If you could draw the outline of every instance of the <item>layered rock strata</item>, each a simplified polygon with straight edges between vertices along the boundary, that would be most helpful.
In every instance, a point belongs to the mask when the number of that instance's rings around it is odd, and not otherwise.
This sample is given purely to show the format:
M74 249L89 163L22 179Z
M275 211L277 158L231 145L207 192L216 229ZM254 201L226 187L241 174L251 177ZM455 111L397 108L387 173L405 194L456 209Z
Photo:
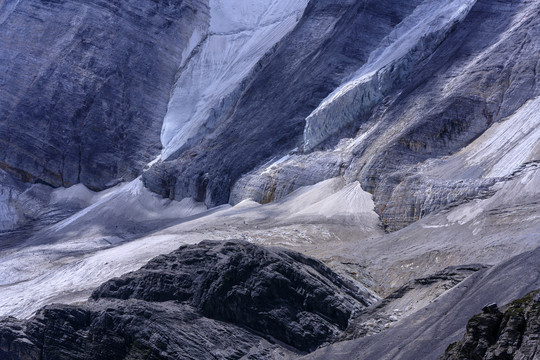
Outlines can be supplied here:
M461 2L462 6L434 4L427 1L417 7L435 6L433 11L414 12L395 27L396 33L386 37L372 53L366 64L359 68L357 77L345 82L308 116L303 142L296 145L310 153L294 150L285 161L279 156L242 177L233 188L232 199L236 202L244 196L260 201L281 196L289 189L320 181L325 176L343 175L350 181L360 181L363 188L373 194L379 214L388 230L398 230L431 212L466 201L491 195L495 184L504 181L529 162L539 160L537 127L540 119L536 110L540 93L538 85L538 47L531 37L540 32L536 16L539 10L538 3L523 1L504 3L492 1ZM416 46L410 43L415 37L406 36L399 42L400 30L420 34ZM441 16L431 20L432 12L441 12ZM504 147L504 152L494 149Z
M319 261L288 250L261 247L245 242L207 242L196 245L184 246L170 254L157 257L138 271L110 280L95 290L88 302L76 306L54 305L43 308L29 321L21 321L10 318L0 321L0 358L5 359L131 359L143 357L147 359L189 359L274 358L278 355L311 351L321 345L332 341L342 334L353 315L376 300L373 296L333 272Z

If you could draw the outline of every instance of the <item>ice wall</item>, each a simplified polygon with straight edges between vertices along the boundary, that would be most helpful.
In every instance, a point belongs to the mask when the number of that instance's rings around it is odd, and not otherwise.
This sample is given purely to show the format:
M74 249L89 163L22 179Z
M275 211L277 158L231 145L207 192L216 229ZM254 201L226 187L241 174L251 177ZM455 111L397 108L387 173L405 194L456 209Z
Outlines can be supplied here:
M421 60L429 56L432 52L445 38L454 25L463 19L477 0L458 0L442 2L435 0L427 0L419 6L381 42L380 46L371 54L369 59L349 80L345 82L325 99L307 118L304 133L304 150L308 152L325 140L356 120L368 114L372 107L378 103L394 85L404 82L409 74Z

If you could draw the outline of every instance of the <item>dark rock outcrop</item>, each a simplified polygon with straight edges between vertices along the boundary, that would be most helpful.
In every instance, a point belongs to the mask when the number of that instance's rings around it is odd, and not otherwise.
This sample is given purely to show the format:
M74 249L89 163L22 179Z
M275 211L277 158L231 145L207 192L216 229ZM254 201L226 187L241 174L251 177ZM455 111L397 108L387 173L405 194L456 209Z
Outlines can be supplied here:
M509 359L540 359L540 303L538 299L540 291L536 290L530 293L524 297L511 303L500 311L486 311L471 318L467 325L467 332L461 341L454 343L449 346L441 360L475 359L482 360Z
M272 351L286 353L312 351L321 345L332 341L342 334L354 313L375 301L371 295L362 293L351 283L337 275L320 262L289 250L265 248L245 242L208 242L185 246L170 254L157 257L138 271L110 280L95 290L88 302L77 306L55 305L45 307L32 319L25 322L10 318L0 321L0 358L5 359L170 359L186 358L199 359L237 359L251 354L253 359L267 358Z
M121 179L128 180L137 176L148 162L159 153L161 124L166 111L169 94L183 52L195 27L204 27L208 20L206 1L179 0L171 1L135 0L116 2L98 0L86 1L73 1L7 0L0 5L0 167L26 182L43 182L55 186L69 186L80 182L94 189L102 189Z

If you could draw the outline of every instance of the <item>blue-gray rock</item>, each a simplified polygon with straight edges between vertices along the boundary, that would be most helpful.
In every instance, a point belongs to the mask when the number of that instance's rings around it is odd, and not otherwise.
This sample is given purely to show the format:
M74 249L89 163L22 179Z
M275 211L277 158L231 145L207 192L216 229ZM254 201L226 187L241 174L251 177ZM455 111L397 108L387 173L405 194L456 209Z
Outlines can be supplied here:
M96 0L83 2L27 0L23 1L10 0L0 3L0 167L27 182L42 182L55 186L69 186L80 182L93 189L103 189L121 180L128 180L138 176L145 165L160 153L159 134L169 95L182 54L195 27L204 27L208 22L207 5L205 1L180 0L170 1L129 1L115 2Z
M285 152L295 147L302 141L305 119L342 80L366 61L370 53L378 44L401 20L413 10L420 0L403 2L394 0L374 1L360 1L312 0L308 5L301 20L292 32L276 45L272 52L260 61L255 73L243 86L241 95L230 112L222 115L222 119L213 132L182 153L158 163L143 175L144 184L151 190L171 198L194 197L211 205L228 203L231 188L240 177L277 154Z

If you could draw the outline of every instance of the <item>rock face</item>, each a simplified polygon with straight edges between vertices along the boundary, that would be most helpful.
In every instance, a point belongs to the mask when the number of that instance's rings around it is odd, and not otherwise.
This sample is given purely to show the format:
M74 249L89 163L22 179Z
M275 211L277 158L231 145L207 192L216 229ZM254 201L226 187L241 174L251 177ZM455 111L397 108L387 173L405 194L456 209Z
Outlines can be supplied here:
M0 167L26 182L42 182L55 186L69 186L80 182L94 189L103 189L115 181L131 179L139 175L144 166L160 153L159 135L162 121L166 111L169 94L182 54L195 27L203 27L208 24L207 4L203 1L124 1L117 3L98 0L85 2L9 0L0 3Z
M302 139L305 119L319 104L322 100L338 86L345 77L365 63L370 53L386 35L414 9L420 0L403 2L395 0L373 1L363 1L311 0L296 27L276 45L270 53L259 62L251 75L246 80L246 84L235 103L227 106L227 112L220 115L221 121L211 127L216 129L182 153L154 165L143 177L146 187L167 197L176 198L191 196L204 201L209 205L228 203L231 188L241 176L278 154L286 152L297 146Z
M134 1L113 5L99 0L83 3L8 0L0 6L0 75L0 146L0 167L27 182L44 182L58 187L82 183L95 190L141 175L147 188L168 199L192 198L211 206L251 199L263 203L276 200L300 187L340 176L372 193L386 230L396 231L432 212L473 199L492 195L494 186L529 162L539 160L538 104L535 99L540 95L537 38L540 34L537 18L540 4L532 1L456 0L445 2L434 0L397 1L280 0L243 2L234 0ZM484 171L484 164L469 160L477 151L461 152L490 130L501 129L510 118L522 123L526 112L531 120L520 132L502 131L498 134L510 144L529 144L505 158L492 159L498 171ZM97 26L104 18L107 26Z
M88 302L78 306L53 305L44 308L33 318L25 322L11 318L0 321L0 358L6 359L134 359L143 356L148 359L167 359L188 358L193 359L238 358L251 354L252 358L268 358L273 350L288 353L285 349L267 342L279 341L290 346L293 351L310 351L340 336L355 313L376 300L373 296L362 292L318 261L288 250L263 248L246 242L208 242L182 247L173 253L155 258L140 270L109 281L95 290Z
M536 17L539 5L533 2L521 1L506 3L487 1L441 3L436 1L424 1L370 52L369 58L350 74L353 79L347 79L307 116L303 143L297 141L296 145L309 153L291 152L290 158L275 165L269 173L269 164L262 165L240 178L233 188L232 199L236 202L245 197L263 201L278 188L277 197L290 189L320 181L321 177L342 175L351 181L360 181L362 187L374 195L377 209L387 229L393 231L404 227L431 212L475 198L489 196L492 192L491 187L529 162L538 160L538 133L532 128L523 129L516 133L512 130L490 135L490 139L498 138L508 151L514 147L513 155L502 159L502 152L493 150L486 137L474 147L474 141L489 129L493 132L504 129L506 120L519 122L518 128L531 120L537 129L540 118L533 110L539 93L537 55L539 46L529 39L530 34L537 34L540 30ZM503 53L515 54L509 62ZM480 148L491 150L482 154ZM527 121L522 116L528 112Z
M537 359L540 346L540 299L538 298L540 291L534 291L504 307L504 313L498 310L490 312L486 311L471 318L467 325L467 332L461 341L454 343L449 346L441 360L468 359L513 359L517 360L526 359Z
M209 133L228 116L248 84L250 79L257 71L257 63L297 24L309 0L268 0L264 1L210 0L209 5L210 26L206 31L195 30L190 40L189 56L182 60L174 87L172 91L160 138L163 146L162 159L174 158L197 143L200 139Z

